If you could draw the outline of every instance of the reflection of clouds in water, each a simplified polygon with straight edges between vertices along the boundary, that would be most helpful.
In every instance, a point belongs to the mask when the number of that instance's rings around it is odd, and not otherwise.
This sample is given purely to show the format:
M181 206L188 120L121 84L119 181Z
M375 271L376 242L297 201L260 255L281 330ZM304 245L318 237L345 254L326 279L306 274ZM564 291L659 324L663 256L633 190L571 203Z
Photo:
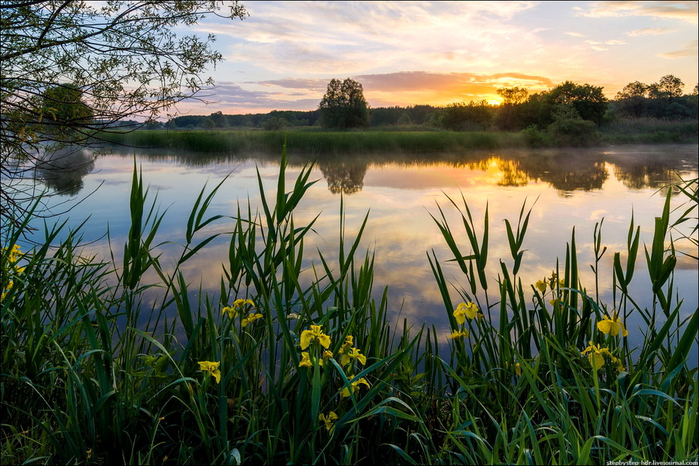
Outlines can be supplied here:
M601 260L599 286L603 301L611 308L613 252L626 250L628 225L633 211L636 225L642 226L642 242L651 243L655 215L660 215L664 198L651 188L630 189L624 175L645 182L648 171L634 169L637 159L616 149L606 154L596 148L577 151L510 152L486 153L482 159L470 154L459 161L455 155L444 161L434 160L424 165L405 162L406 155L371 158L364 156L353 165L340 155L336 165L316 165L310 179L323 179L325 171L357 166L365 167L366 173L351 182L363 188L344 198L347 247L354 239L367 211L371 212L357 258L360 263L367 248L376 252L374 296L379 299L385 285L389 286L389 312L392 318L407 318L409 325L435 324L439 333L447 333L447 315L425 254L433 249L442 262L447 280L465 288L467 282L456 264L444 262L452 257L430 215L440 215L435 200L441 206L464 254L471 253L459 214L446 197L450 196L463 209L462 194L469 204L480 239L486 202L490 217L490 246L488 266L491 298L496 290L500 258L510 267L512 263L503 221L507 217L514 226L525 196L528 209L537 197L523 247L526 251L519 275L527 297L531 295L531 284L551 274L559 257L561 270L564 265L566 244L575 225L581 279L589 295L594 296L594 276L588 265L594 264L592 237L595 222L605 218L601 243L609 248ZM274 203L278 166L271 157L259 161L228 158L225 163L187 165L174 158L139 158L145 184L150 184L152 196L158 186L170 188L158 198L161 209L169 208L156 241L183 241L186 221L197 195L208 180L206 194L227 174L234 172L221 187L207 214L236 216L239 204L245 218L249 199L253 214L261 209L255 167L257 163L269 203ZM128 194L133 165L133 155L100 157L96 162L97 173L84 178L85 190L104 179L106 185L71 214L76 221L93 214L88 240L101 236L109 220L115 256L119 262L128 229ZM295 227L301 227L322 212L305 241L305 267L312 262L321 270L317 248L337 271L340 197L331 193L322 181L312 186L296 210ZM200 286L214 297L219 290L223 264L228 256L228 235L209 244L182 267L194 293ZM696 263L678 255L678 279L689 308L696 308ZM632 287L642 306L651 306L645 260L641 250ZM586 191L584 179L569 176L582 167L607 176L602 185ZM176 244L159 247L165 268L170 269L182 250ZM197 237L232 231L233 221L222 218ZM554 186L558 183L578 184L582 190L563 200ZM653 153L647 158L660 159L670 168L688 163ZM106 239L85 248L108 258ZM288 191L301 167L297 163L286 172ZM157 275L150 270L143 282L158 282ZM311 282L313 270L304 270L303 283ZM455 290L449 290L455 303L460 301ZM154 300L159 290L155 289L147 295Z

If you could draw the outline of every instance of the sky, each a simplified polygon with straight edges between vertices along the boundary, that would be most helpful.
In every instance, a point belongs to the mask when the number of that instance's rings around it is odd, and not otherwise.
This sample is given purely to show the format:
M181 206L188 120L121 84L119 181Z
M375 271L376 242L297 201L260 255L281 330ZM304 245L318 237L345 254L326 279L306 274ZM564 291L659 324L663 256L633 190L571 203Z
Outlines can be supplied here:
M603 87L606 97L611 98L628 83L638 81L650 84L671 73L685 82L685 92L690 93L697 82L698 2L690 1L629 2L625 1L579 2L242 2L250 15L242 21L211 17L177 32L216 36L214 47L225 59L209 72L217 86L203 90L198 96L208 104L193 99L178 104L179 114L206 115L220 110L225 114L267 113L272 110L316 110L330 80L351 78L361 83L370 107L435 105L484 100L498 103L497 88L523 86L531 93L545 91L567 80Z

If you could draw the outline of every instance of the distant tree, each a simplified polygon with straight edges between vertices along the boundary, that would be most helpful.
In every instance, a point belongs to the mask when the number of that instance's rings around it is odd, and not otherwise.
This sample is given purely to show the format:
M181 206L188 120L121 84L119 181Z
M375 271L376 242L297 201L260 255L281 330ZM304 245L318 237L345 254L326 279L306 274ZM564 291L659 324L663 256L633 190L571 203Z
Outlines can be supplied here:
M493 117L493 107L484 101L476 103L472 101L467 104L463 102L450 104L442 112L441 124L446 129L457 131L477 131L487 129L491 124Z
M598 125L602 123L608 107L608 99L604 96L602 87L593 86L589 84L577 84L570 81L567 81L553 88L546 96L547 110L550 114L549 118L553 121L553 116L552 111L562 105L572 105L582 119L591 121Z
M220 128L224 128L229 126L226 116L220 111L211 114L209 117L214 123L216 127Z
M263 129L270 131L279 131L284 130L287 126L287 120L276 116L272 116L263 123Z
M644 98L648 96L649 86L645 84L638 81L636 81L626 85L622 90L617 93L616 98L618 100L636 98Z
M597 137L595 124L592 120L584 120L571 102L566 104L559 104L554 108L552 113L553 121L547 128L548 135L556 145L567 146L585 146L596 142Z
M512 88L502 88L496 90L497 94L503 98L503 105L516 105L522 103L527 100L528 93L527 89L518 87L514 87Z
M413 123L410 115L407 111L402 113L398 120L396 124L401 126L412 125Z
M684 84L681 79L676 77L673 75L666 75L660 79L657 83L654 83L649 86L649 97L657 99L658 98L663 98L670 99L680 97L683 95Z
M626 85L622 90L618 92L616 96L615 111L619 116L636 118L645 116L648 105L647 98L650 87L647 85L638 81L636 81Z
M550 110L546 104L548 92L543 92L531 94L526 101L517 106L516 119L516 127L523 129L535 126L541 128L545 127L552 122Z
M363 94L363 88L361 84L349 78L342 81L336 79L332 79L327 86L327 91L320 102L319 107L321 114L321 123L324 127L331 128L345 129L368 126L370 121L369 108Z
M516 122L516 110L518 106L527 100L528 92L525 88L514 87L512 88L507 88L497 89L496 93L503 98L503 102L498 109L496 117L496 123L498 127L508 130L513 129L518 126Z

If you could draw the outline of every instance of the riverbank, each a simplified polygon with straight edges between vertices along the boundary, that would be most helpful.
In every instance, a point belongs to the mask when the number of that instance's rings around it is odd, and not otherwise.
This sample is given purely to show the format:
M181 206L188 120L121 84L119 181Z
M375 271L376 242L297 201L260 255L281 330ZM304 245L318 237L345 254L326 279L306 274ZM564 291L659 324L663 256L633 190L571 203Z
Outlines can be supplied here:
M697 121L623 120L609 125L582 139L557 140L544 132L533 128L516 133L483 131L463 132L426 130L413 126L409 132L394 128L389 130L333 131L306 128L283 131L199 130L140 130L122 133L114 132L100 134L99 138L106 142L146 148L161 148L180 149L205 153L224 153L231 154L247 152L277 153L286 138L289 154L328 154L398 152L415 153L448 152L510 148L583 146L601 146L613 144L633 144L698 143Z

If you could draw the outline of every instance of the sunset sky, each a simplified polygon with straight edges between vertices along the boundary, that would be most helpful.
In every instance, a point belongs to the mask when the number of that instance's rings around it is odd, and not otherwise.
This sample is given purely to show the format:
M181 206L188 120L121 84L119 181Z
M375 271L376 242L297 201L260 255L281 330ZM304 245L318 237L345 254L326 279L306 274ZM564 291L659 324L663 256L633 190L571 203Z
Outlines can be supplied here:
M691 92L697 81L697 1L631 2L241 2L251 15L242 22L210 17L193 27L196 33L217 35L214 46L226 59L210 72L217 85L199 95L210 103L206 105L193 100L178 105L181 114L240 113L261 113L273 110L315 110L330 79L350 77L360 82L371 107L423 104L442 105L460 101L480 100L497 101L496 88L516 86L525 87L532 93L546 90L566 80L602 86L610 99L628 83L636 80L649 84L670 73L684 81L686 93ZM182 27L182 34L193 31Z

